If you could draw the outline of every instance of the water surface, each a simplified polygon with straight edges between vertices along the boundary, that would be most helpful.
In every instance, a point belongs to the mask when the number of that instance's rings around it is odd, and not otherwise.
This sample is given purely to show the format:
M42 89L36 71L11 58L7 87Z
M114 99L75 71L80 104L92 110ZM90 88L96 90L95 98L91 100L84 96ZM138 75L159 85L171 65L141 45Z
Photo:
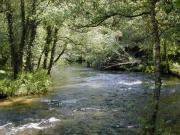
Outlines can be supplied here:
M154 86L151 75L140 73L116 72L108 72L96 71L88 68L76 67L66 67L64 68L55 68L52 75L53 83L53 89L48 96L38 98L33 102L19 102L12 105L4 106L0 107L0 135L141 135L141 118L145 107L148 103L148 99L151 97ZM172 81L164 81L162 90L162 94L164 95L179 94L180 83Z

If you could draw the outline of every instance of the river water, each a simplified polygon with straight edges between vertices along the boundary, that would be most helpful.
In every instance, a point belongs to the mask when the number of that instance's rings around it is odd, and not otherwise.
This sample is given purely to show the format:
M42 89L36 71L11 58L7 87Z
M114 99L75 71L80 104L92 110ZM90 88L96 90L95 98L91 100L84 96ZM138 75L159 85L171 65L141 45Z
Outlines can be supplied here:
M55 68L52 75L53 85L52 91L48 95L38 98L36 97L34 102L20 102L5 106L0 107L0 135L141 135L141 131L142 116L144 112L144 108L147 107L149 101L154 87L151 75L140 73L116 72L108 72L96 71L92 69L75 66L73 67ZM178 80L176 83L168 83L168 81L164 81L162 91L162 95L180 94L180 84ZM177 118L179 115L175 117L175 123L178 124ZM179 99L177 102L179 105ZM30 99L33 101L33 98Z

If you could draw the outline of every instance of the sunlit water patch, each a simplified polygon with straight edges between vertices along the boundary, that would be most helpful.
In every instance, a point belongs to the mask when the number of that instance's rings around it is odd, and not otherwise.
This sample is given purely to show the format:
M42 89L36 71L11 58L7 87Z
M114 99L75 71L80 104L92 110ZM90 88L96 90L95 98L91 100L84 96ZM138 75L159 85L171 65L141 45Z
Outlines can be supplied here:
M35 130L39 131L37 130L43 130L48 128L52 128L54 126L58 123L62 121L61 120L54 117L50 117L52 118L40 120L40 122L34 123L29 123L24 125L16 126L12 124L14 123L8 123L4 125L0 126L0 131L1 135L18 135L23 133L27 130L31 130L31 131Z

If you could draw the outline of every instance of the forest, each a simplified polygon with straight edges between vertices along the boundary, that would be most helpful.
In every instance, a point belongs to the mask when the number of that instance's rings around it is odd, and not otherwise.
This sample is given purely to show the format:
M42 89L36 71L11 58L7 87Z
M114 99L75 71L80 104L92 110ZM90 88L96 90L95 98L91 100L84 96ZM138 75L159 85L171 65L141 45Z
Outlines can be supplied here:
M112 135L180 135L180 120L179 116L180 110L180 24L180 0L0 0L0 135Z

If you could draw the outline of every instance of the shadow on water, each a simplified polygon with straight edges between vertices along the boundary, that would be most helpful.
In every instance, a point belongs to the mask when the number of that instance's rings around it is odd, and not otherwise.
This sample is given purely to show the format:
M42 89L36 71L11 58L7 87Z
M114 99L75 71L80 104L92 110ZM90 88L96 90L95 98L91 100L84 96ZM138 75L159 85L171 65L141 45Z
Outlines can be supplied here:
M141 134L146 135L157 135L156 129L157 127L157 122L158 118L156 117L158 117L159 107L159 100L155 100L157 101L153 101L153 104L151 104L151 109L149 109L153 112L149 112L148 116L146 120L146 123L142 126L144 126L143 129L143 133Z
M158 88L160 92L161 89L161 97L160 94L156 97L154 96L149 102L146 107L147 107L145 111L146 113L143 118L144 119L144 123L142 123L142 134L145 135L179 135L180 133L180 109L179 107L180 103L180 95L179 91L175 92L174 91L174 85L178 87L179 89L179 79L175 78L171 78L171 80L165 80L168 78L164 78L164 82L162 87L162 89L160 85ZM167 90L164 89L169 89L169 91Z

